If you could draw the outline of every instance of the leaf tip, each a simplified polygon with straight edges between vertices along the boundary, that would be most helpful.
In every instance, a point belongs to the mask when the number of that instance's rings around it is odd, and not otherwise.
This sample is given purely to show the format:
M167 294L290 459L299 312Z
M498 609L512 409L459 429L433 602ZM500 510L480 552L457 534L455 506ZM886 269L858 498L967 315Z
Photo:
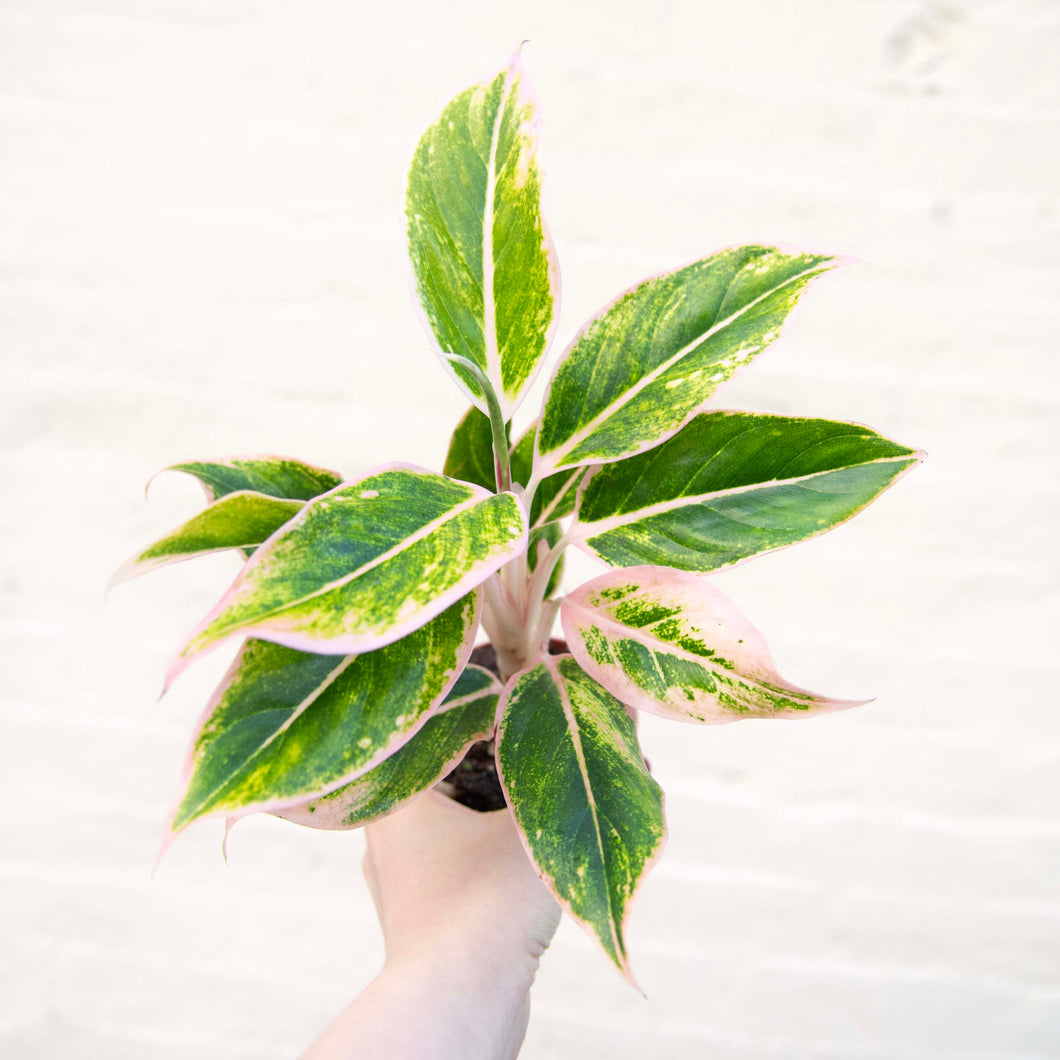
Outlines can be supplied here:
M154 481L165 471L171 469L167 467L168 468L163 468L151 475L144 485L143 490L144 500L149 502L149 491Z
M830 268L867 266L870 264L867 260L852 254L839 254L831 256Z
M163 858L171 845L179 833L179 830L174 830L171 821L166 830L162 838L158 852L153 866L150 875L151 880L154 880Z
M187 644L170 662L164 678L162 691L159 697L159 701L167 694L175 681L197 655L198 651L189 652Z
M137 569L139 552L126 560L113 572L107 581L104 590L104 599L108 598L113 589L119 585L137 576L142 571Z
M636 979L633 973L628 955L623 948L617 956L612 955L612 960L623 980L639 994L643 999L647 1000L647 995Z
M226 868L230 865L228 854L228 838L231 831L234 826L241 818L237 816L230 816L225 818L225 828L221 846L222 855Z

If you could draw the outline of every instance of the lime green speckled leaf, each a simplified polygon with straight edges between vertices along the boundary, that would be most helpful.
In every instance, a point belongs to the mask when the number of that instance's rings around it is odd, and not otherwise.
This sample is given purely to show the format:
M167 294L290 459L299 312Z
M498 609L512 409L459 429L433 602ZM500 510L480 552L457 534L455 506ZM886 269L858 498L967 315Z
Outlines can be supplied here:
M322 795L343 785L389 756L418 732L455 683L470 654L478 622L480 592L471 593L402 640L374 652L347 657L302 652L263 640L249 638L204 712L185 769L186 783L170 825L174 834L196 819L276 809Z
M111 581L112 585L165 565L219 551L234 549L253 549L264 541L302 509L303 502L280 499L249 491L227 494L172 532L129 559L116 573Z
M888 440L859 425L822 420L719 411L698 416L675 436L650 452L597 469L586 479L571 536L578 546L615 566L654 564L702 572L724 568L755 555L784 547L831 529L853 516L920 460L922 454Z
M480 366L497 393L506 422L523 397L550 343L558 312L558 271L554 250L540 211L541 177L538 162L538 117L518 55L507 69L491 80L464 91L447 105L437 123L424 133L410 167L406 197L408 244L417 295L430 333L441 352L461 355ZM442 361L474 403L486 411L478 385L467 370Z
M665 839L662 792L645 767L631 716L624 705L586 674L571 656L552 656L514 678L508 685L499 713L497 759L506 796L531 859L563 907L585 928L632 983L624 936L625 917L640 880L659 856Z
M170 680L195 656L238 631L301 650L343 654L371 651L403 637L465 594L526 548L527 530L523 507L513 494L490 495L484 489L408 465L391 464L382 466L309 502L300 513L257 550L223 598L191 635L170 671Z
M725 380L772 342L804 289L817 276L838 264L834 258L815 254L788 254L771 247L746 246L728 249L672 273L649 279L623 294L582 329L557 366L546 397L537 442L539 461L538 476L566 467L614 460L648 450L679 430Z
M612 571L585 584L566 597L561 608L562 625L569 648L583 669L625 704L675 720L717 724L748 718L801 718L858 705L856 701L828 699L789 684L778 675L763 636L705 576L662 567L644 566Z
M298 824L319 829L340 830L357 828L396 810L410 799L433 786L457 766L472 743L492 736L497 705L502 688L494 675L480 667L468 665L439 708L410 740L379 764L350 783L320 798L277 811L276 815Z
M196 477L203 486L210 501L217 500L231 493L248 490L274 497L305 501L336 487L342 482L342 476L336 472L304 463L293 459L275 456L258 456L209 462L199 461L178 463L163 470L170 471L182 471Z

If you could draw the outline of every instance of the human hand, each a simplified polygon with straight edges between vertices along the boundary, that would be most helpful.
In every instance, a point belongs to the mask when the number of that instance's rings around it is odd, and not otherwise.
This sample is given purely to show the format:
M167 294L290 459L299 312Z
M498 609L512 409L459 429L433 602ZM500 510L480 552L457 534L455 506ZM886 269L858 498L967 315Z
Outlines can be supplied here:
M433 790L397 812L368 827L364 870L384 931L388 964L421 961L434 954L453 962L471 960L494 967L494 972L512 975L517 969L528 990L540 958L556 930L560 913L557 904L540 880L521 843L508 809L483 814L469 809Z
M559 907L538 877L521 844L508 809L483 814L469 809L432 790L367 828L368 849L363 865L384 932L386 959L382 973L304 1055L304 1060L324 1060L369 1055L375 1060L450 1060L456 1054L464 1060L514 1060L523 1041L529 1016L529 992L540 958L559 924Z

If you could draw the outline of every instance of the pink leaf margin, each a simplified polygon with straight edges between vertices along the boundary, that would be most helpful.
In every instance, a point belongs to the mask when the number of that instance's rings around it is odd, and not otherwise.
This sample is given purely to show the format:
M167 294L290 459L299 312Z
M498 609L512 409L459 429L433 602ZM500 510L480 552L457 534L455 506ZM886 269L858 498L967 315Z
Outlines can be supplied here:
M190 663L199 657L212 651L232 636L239 634L256 636L297 650L330 654L359 654L383 647L400 639L425 624L524 551L528 541L528 521L521 500L518 507L523 516L523 532L509 547L498 552L408 619L391 627L386 633L323 639L292 631L274 630L259 623L243 626L198 647L193 647L199 637L238 595L248 572L268 562L270 546L303 523L316 506L327 502L332 495L355 485L374 475L393 470L404 470L423 475L437 476L436 472L406 462L391 462L374 467L358 478L349 480L306 503L305 507L260 546L215 606L189 634L167 671L163 694ZM497 495L472 483L461 483L473 492L466 504L483 501Z
M815 532L806 538L786 544L777 545L721 565L708 572L698 572L699 575L712 574L718 571L729 570L768 554L790 548L805 541L821 537L845 525L889 491L902 479L928 458L926 450L911 450L907 456L882 458L877 462L909 462L907 466L895 475L879 493L869 499L843 519ZM605 465L617 461L600 461L586 465L587 471L577 488L573 519L567 534L567 540L582 552L600 562L607 562L592 548L591 539L608 531L592 531L593 523L579 522L578 515L583 494L593 478ZM679 429L684 429L697 415L747 415L746 410L722 409L707 409L701 406ZM804 417L793 417L785 414L754 412L757 418L795 419ZM764 489L783 484L784 480L770 480L747 489ZM856 421L841 422L875 433L871 428ZM689 505L695 504L696 500L690 500ZM663 441L670 440L670 434Z
M176 837L190 825L220 818L226 821L225 846L229 832L236 822L253 813L271 813L320 798L351 782L372 769L402 747L417 734L426 722L439 713L438 709L468 664L481 621L483 592L477 588L472 617L467 626L463 642L458 652L456 662L442 689L410 730L397 734L365 764L308 796L301 795L294 798L266 799L233 813L223 809L212 811L195 819L174 832L172 826L194 771L196 746L200 734L219 705L227 689L240 669L246 646L244 642L198 718L182 765L179 789L167 812L165 832L156 861L156 867ZM306 699L292 715L291 720L311 703L313 699ZM336 660L336 670L342 667L345 660Z
M433 787L459 765L467 751L475 742L488 738L493 732L492 725L489 730L475 734L447 759L423 789L400 801L386 811L352 825L342 823L341 818L347 813L348 807L337 803L334 807L320 807L310 814L307 807L324 796L317 796L280 810L272 811L274 815L299 825L322 830L341 831L355 830L398 811L410 802L424 794ZM436 718L465 704L468 700L490 695L501 695L504 689L495 676L490 686L477 692L465 699L432 711L429 718ZM239 818L230 818L233 823Z
M497 771L507 805L507 812L511 815L516 832L527 856L543 883L563 910L581 927L592 943L610 964L615 964L614 958L604 947L591 924L574 912L569 902L557 892L552 879L536 860L528 840L513 811L499 755L497 757ZM559 688L562 680L558 670L558 661L573 655L563 654L546 656L512 675L506 684L498 705L495 729L499 740L510 693L519 679L540 665L545 665ZM668 841L669 832L665 822L665 794L660 787L660 801L664 825L658 844L650 857L645 860L642 870L625 904L622 925L623 934L644 881L660 860ZM623 979L644 998L648 997L633 975L628 953L623 946L618 970ZM636 723L636 717L631 713L631 719Z
M122 583L163 567L207 555L244 548L257 548L262 542L249 541L244 543L220 546L191 552L170 554L143 559L144 554L160 542L156 541L132 555L116 570L107 583L106 594ZM260 497L276 503L298 505L291 510L292 518L307 501L291 501L250 490L239 490L228 494L217 503L222 503L230 497L236 498L248 496ZM212 508L208 507L179 526L160 540L177 536L191 522L205 515Z
M535 476L539 481L551 474L581 466L593 466L616 462L647 452L673 437L697 415L701 413L713 397L713 393L691 412L674 428L661 433L657 439L642 443L636 450L611 458L600 458L571 465L552 463L539 447L540 427L554 381L560 369L588 330L605 316L621 301L649 283L666 278L693 266L706 259L700 257L673 268L644 277L621 291L589 318L585 322L558 357L548 377L537 420L534 449ZM831 259L823 265L814 280L837 268L860 263L858 258L792 247L785 244L761 243L731 244L706 256L712 257L749 246L760 246L792 256L817 255ZM798 302L788 313L776 335L761 352L739 366L730 379L773 348L792 318L802 307L806 296L817 284L813 284L799 296ZM723 386L730 380L724 380L719 386Z
M581 668L619 700L634 708L672 720L698 724L722 724L743 720L798 720L863 705L871 700L850 700L824 697L788 682L779 675L764 636L706 576L654 565L614 569L580 586L565 598L561 607L561 624L570 649ZM812 703L805 712L785 711L772 716L735 714L718 705L709 718L697 718L681 712L647 694L618 667L599 664L587 650L582 629L593 622L634 640L651 641L665 650L711 669L710 659L682 651L679 644L638 636L639 630L623 624L590 602L590 596L633 585L648 591L653 602L671 602L700 627L708 629L703 638L735 665L735 674L751 683L766 683L777 691ZM705 692L696 700L697 706L714 698Z
M269 453L265 454L237 454L221 458L183 460L179 464L169 465L156 471L146 482L144 488L144 498L148 499L150 488L157 478L168 472L177 472L195 478L204 492L208 503L213 503L216 499L213 490L195 474L180 465L195 463L232 466L235 461L293 463L299 464L314 471L322 472L340 479L343 477L340 472L318 465L308 463L297 458Z
M512 401L502 390L497 395L506 422L520 406L539 376L544 365L549 357L559 322L562 298L562 284L557 250L547 222L544 208L546 183L542 173L539 213L542 231L542 244L548 264L548 282L553 301L553 312L541 355L523 385L521 393ZM466 398L481 412L488 417L489 411L484 398L475 395L446 356L452 352L443 349L432 327L428 313L419 296L417 275L410 255L406 255L406 281L418 319L443 368ZM522 58L525 39L514 52L505 68L506 84L514 80L523 100L532 104L535 116L530 130L534 138L533 156L535 160L540 150L540 130L541 124L539 99L528 78ZM498 76L495 74L471 87L476 88L488 86ZM438 124L451 99L443 107L437 119L428 127L428 131Z

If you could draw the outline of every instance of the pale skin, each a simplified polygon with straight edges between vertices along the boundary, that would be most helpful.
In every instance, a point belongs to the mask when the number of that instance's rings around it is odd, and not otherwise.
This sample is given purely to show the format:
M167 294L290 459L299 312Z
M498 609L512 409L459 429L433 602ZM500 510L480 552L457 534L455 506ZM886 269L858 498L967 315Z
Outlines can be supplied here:
M529 992L541 957L556 929L561 911L527 858L508 809L487 813L473 811L432 790L366 829L368 847L363 866L383 930L386 954L382 971L305 1052L301 1060L345 1060L356 1057L391 1060L514 1060L522 1044L529 1017Z

